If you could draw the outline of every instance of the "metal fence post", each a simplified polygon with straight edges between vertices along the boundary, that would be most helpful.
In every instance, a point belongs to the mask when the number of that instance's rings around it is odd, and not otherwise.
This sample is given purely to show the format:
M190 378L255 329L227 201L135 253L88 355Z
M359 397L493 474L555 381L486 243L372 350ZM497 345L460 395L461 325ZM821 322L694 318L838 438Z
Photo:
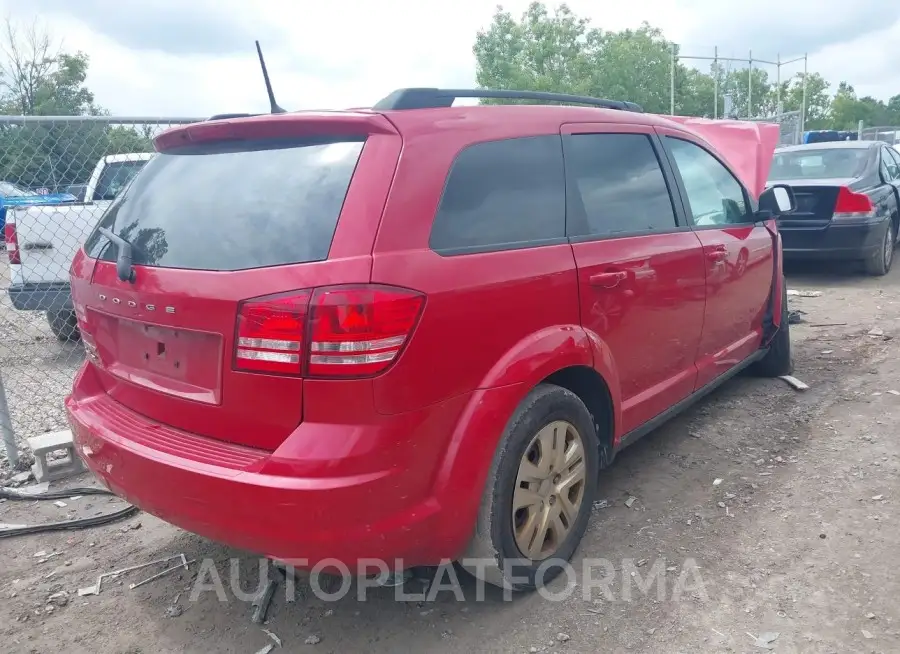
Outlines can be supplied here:
M19 461L19 455L8 407L5 388L3 384L2 375L2 371L0 371L0 430L6 450L8 459L10 466L14 467L18 465Z

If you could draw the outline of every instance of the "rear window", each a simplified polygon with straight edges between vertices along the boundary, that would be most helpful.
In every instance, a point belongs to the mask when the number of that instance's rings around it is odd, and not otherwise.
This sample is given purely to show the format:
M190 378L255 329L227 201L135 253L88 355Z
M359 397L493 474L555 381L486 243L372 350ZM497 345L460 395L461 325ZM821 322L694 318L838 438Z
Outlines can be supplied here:
M780 152L774 155L769 180L786 180L842 178L858 177L863 173L869 153L867 148L832 148Z
M364 144L364 137L334 139L223 143L181 148L155 156L110 207L99 222L132 244L135 264L155 267L226 271L326 260L348 187ZM115 261L115 249L96 229L84 246L89 256Z
M95 193L95 199L106 200L113 200L118 194L146 164L147 159L113 162L105 165L99 177Z

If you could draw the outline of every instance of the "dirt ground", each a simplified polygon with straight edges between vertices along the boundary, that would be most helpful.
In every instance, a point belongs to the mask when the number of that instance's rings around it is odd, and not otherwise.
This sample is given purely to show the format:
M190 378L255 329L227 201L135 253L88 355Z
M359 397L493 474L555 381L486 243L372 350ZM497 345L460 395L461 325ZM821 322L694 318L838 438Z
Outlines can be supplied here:
M820 297L790 297L805 322L793 326L797 376L811 387L800 393L780 380L736 378L705 401L624 452L602 477L600 495L589 530L575 560L574 589L558 602L536 593L507 600L490 590L479 603L473 580L459 572L463 602L447 589L429 600L396 601L394 589L379 588L359 602L355 591L335 602L323 601L301 577L290 602L281 587L275 595L266 626L290 652L663 652L765 652L876 652L900 652L900 576L893 566L900 556L900 341L893 338L900 315L900 266L887 279L871 279L847 269L824 274L809 269L789 271L789 288L822 290ZM229 586L229 558L238 557L245 590L257 586L257 559L190 535L143 514L113 525L85 531L0 539L0 652L105 652L119 654L186 652L254 653L275 641L250 621L251 603L238 600ZM106 584L98 596L77 597L76 590L94 582L97 574L180 553L192 560L214 559L227 591L221 602L211 590L191 600L199 565L132 590L127 586L157 570L143 570ZM36 522L108 511L119 505L113 500L83 497L65 504L7 502L0 504L0 523ZM593 579L608 574L606 588L593 588L582 573L584 560L590 560ZM428 582L417 577L406 584L409 593L421 593ZM559 579L549 590L565 596L565 579Z

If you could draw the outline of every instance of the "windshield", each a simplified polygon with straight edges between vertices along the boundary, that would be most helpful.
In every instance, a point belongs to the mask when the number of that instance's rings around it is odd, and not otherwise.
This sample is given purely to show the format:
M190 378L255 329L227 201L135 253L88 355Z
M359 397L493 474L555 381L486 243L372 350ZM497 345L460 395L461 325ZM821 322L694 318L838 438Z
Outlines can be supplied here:
M94 198L100 200L113 200L118 194L146 164L147 160L134 160L132 161L113 162L107 164L102 171L98 181Z
M105 213L99 224L132 243L134 264L166 268L227 271L326 260L350 182L364 143L363 138L344 137L284 141L215 143L187 147L156 155ZM108 247L109 241L95 230L84 246L88 255L114 262L116 247Z
M843 178L851 178L860 176L864 170L869 153L867 148L832 148L826 149L799 150L775 153L769 177L770 180L789 180Z
M36 195L32 192L5 181L0 181L0 196L5 197L23 197Z

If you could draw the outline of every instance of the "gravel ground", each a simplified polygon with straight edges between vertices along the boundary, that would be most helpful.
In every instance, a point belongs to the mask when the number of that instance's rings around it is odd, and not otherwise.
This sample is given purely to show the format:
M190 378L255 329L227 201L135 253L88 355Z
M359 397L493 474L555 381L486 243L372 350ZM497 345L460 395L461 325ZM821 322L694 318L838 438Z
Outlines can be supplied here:
M73 378L84 357L84 351L80 344L60 343L51 332L44 313L15 310L6 291L10 282L8 265L3 260L0 264L0 373L7 398L13 428L20 447L24 448L25 439L43 433L67 428L62 402L70 387ZM5 450L0 443L0 470L5 462Z
M900 268L885 279L865 278L850 270L821 275L809 270L790 271L790 288L822 290L821 297L790 298L804 321L793 329L797 374L811 389L799 393L781 381L739 377L692 409L628 449L603 476L593 519L575 561L575 585L567 597L564 578L550 585L559 602L536 593L507 600L497 591L476 602L476 584L460 572L462 602L448 589L424 598L397 601L394 589L376 589L360 602L356 590L334 603L315 596L306 577L299 578L293 593L277 591L265 627L280 638L285 650L301 652L661 652L762 652L764 645L777 652L900 652L900 576L892 570L900 544L900 443L900 346L894 338L899 311ZM0 540L0 650L7 652L257 652L273 640L250 620L251 607L229 588L229 558L235 561L245 593L258 584L258 559L178 530L144 514L124 522L92 530ZM46 378L68 379L74 367L56 343L19 337L15 358L5 351L0 359L6 380L33 380L22 392L42 399L35 407L49 426L57 417L42 404L60 399ZM190 559L214 561L226 589L221 601L212 590L196 594L199 565L132 590L126 584L151 574L142 570L105 586L99 596L79 597L74 593L104 572L182 552ZM84 497L59 508L51 503L1 503L0 522L40 522L113 510L119 501ZM407 593L421 593L429 579L408 581ZM29 423L22 406L16 420Z

